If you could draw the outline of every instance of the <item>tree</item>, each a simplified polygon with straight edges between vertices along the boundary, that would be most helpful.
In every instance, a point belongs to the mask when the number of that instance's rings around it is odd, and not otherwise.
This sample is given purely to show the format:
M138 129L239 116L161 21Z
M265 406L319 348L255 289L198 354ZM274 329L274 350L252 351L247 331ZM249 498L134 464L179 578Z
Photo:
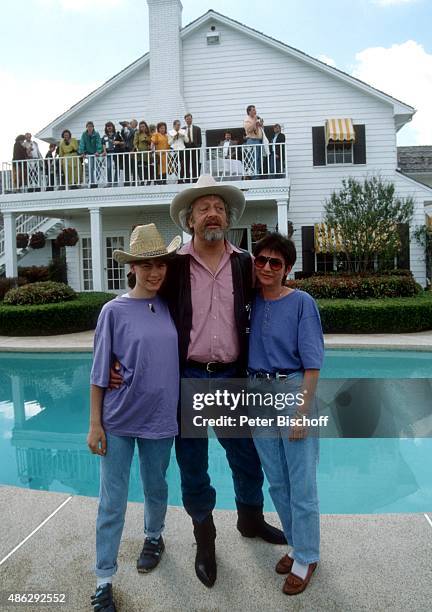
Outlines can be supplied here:
M362 183L351 177L342 181L342 189L332 194L325 204L325 224L333 231L336 238L334 242L333 252L341 253L346 260L349 270L355 272L365 271L370 268L376 257L383 259L394 258L402 246L398 229L398 224L409 223L412 218L414 209L414 201L412 197L404 198L395 197L395 187L393 183L384 181L378 176L367 178Z

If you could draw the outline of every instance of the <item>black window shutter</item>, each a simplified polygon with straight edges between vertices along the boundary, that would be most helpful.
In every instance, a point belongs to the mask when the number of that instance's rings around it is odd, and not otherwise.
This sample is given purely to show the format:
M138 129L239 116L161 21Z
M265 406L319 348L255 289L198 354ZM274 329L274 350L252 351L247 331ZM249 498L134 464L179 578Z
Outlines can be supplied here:
M302 226L301 230L302 234L302 252L303 270L302 270L304 274L312 274L315 270L315 263L314 240L314 226Z
M366 164L366 144L365 125L363 124L361 125L354 125L355 137L356 135L355 142L353 148L353 164Z
M397 269L403 269L410 270L410 247L409 228L409 224L405 223L400 223L402 224L398 224L398 231L401 243L401 249L397 256Z
M313 166L321 166L326 165L326 157L325 128L322 126L318 126L316 127L312 127L312 133L313 155Z

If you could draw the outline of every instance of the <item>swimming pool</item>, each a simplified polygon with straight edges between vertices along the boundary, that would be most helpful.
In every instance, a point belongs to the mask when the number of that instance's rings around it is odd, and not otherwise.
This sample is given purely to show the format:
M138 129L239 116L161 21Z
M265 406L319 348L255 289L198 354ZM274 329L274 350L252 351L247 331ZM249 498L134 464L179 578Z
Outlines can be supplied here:
M89 376L91 364L91 353L32 354L2 353L0 360L0 484L90 496L98 495L98 458L88 452L86 444L89 408ZM321 454L318 477L322 513L353 513L426 512L432 510L432 479L431 472L432 438L410 438L321 439ZM328 378L415 378L432 379L432 353L426 352L354 350L327 350L322 376ZM222 447L215 439L210 439L210 474L217 493L217 507L232 509L234 504L231 476ZM178 469L173 455L168 473L170 505L181 505ZM135 456L132 469L129 496L130 501L143 501L138 466ZM272 503L266 491L265 508L273 511Z

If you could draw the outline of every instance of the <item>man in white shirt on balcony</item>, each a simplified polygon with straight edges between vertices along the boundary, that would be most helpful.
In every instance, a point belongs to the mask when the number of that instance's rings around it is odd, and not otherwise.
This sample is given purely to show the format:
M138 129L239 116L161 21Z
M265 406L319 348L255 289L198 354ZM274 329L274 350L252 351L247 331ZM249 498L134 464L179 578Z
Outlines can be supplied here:
M185 154L186 144L188 141L188 137L186 131L180 127L181 125L180 120L173 120L173 129L169 130L168 135L168 141L171 148L175 153L171 154L174 167L176 168L176 172L178 179L178 183L183 183L185 176Z
M43 180L43 166L37 161L29 161L27 171L28 185L29 191L40 191ZM26 133L23 145L27 151L28 158L32 160L37 160L42 158L37 142L33 141L31 133Z

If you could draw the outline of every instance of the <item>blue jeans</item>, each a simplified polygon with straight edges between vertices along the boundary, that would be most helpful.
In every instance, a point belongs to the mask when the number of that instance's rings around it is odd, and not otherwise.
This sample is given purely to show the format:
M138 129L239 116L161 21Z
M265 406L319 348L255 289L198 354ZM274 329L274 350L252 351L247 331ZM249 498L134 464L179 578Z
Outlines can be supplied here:
M101 458L99 506L96 527L96 575L101 578L112 576L117 570L117 557L126 514L130 470L135 444L135 437L117 436L107 433L107 454ZM170 459L173 437L160 439L150 439L136 438L139 453L140 469L144 493L144 532L147 537L158 538L163 531L168 499L168 488L165 476Z
M251 179L256 179L261 178L261 174L263 171L261 160L262 160L262 140L253 138L249 138L245 141L247 145L253 145L254 153L254 174Z
M305 565L319 561L320 533L320 521L316 474L319 455L319 436L310 433L306 438L299 440L289 440L286 427L273 426L254 428L253 437L266 477L269 483L269 491L280 519L287 542L294 548L293 555L296 560ZM294 381L287 384L284 389L284 393L300 391L299 384L303 377L293 375ZM310 416L315 412L311 408Z
M180 469L182 496L184 508L194 521L201 522L213 511L216 501L216 492L211 484L208 472L208 438L182 438L180 433L175 442L177 461ZM249 438L236 439L230 438L217 438L225 451L232 475L236 501L250 506L263 507L263 496L262 489L264 478L260 461L253 440ZM201 369L186 367L182 373L182 378L234 378L238 375L235 367L213 374Z

